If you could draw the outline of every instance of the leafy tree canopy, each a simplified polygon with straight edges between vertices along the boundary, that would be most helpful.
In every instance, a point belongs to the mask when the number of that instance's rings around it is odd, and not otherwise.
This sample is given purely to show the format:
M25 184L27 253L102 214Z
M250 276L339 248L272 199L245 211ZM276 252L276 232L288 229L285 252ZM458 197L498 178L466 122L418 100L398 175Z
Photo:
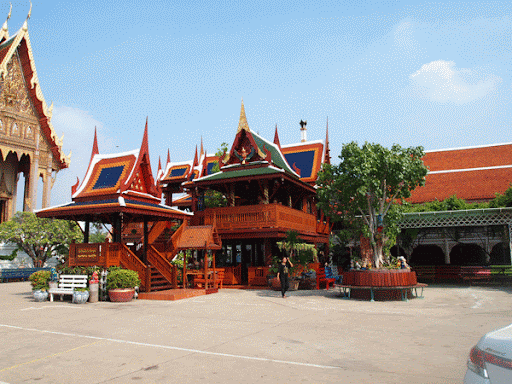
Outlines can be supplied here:
M422 147L403 148L397 144L388 149L379 144L366 143L360 147L355 141L342 146L339 165L325 165L319 175L317 183L320 187L318 192L319 206L333 221L352 219L356 216L360 216L363 221L363 233L370 238L374 256L374 265L379 268L384 261L384 247L390 238L395 238L398 230L397 224L401 217L401 209L395 206L390 210L393 204L410 197L412 191L418 186L424 185L427 169L423 163L422 159L424 152Z
M17 212L11 220L0 224L0 240L6 242L12 243L17 245L18 249L22 250L30 256L35 265L42 264L49 258L55 255L67 255L69 250L69 244L74 241L79 242L83 241L83 234L79 227L75 222L62 220L38 218L35 214L28 212Z

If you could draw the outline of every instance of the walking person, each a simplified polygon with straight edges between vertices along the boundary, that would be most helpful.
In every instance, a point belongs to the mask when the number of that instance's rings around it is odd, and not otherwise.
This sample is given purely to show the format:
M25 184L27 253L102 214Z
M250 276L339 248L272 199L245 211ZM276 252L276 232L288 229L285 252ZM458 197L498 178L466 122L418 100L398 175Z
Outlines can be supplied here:
M280 280L282 296L284 299L286 296L285 294L289 287L288 272L289 274L289 267L293 267L293 265L289 258L285 257L283 257L281 264L280 263L277 278Z

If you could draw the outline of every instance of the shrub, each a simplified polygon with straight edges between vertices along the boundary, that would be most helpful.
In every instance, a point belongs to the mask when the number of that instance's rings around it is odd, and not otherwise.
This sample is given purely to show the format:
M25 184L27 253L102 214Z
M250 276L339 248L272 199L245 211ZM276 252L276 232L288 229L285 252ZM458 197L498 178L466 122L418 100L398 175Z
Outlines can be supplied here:
M107 290L116 289L120 289L133 288L140 285L140 280L137 272L131 270L123 269L118 269L111 272L107 275Z
M29 277L30 282L31 280L32 290L36 291L37 290L45 290L49 289L49 281L51 276L51 272L42 270L40 271L33 272Z

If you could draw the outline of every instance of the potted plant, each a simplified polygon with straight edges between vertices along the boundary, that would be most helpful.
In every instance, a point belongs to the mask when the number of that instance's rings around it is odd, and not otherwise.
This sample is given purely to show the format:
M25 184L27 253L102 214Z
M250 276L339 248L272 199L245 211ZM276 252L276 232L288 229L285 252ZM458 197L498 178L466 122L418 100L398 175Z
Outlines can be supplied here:
M132 300L135 292L135 287L140 286L140 279L137 272L131 270L123 269L119 269L113 271L108 274L107 279L107 285L106 287L109 295L110 301L117 302L126 302Z
M35 301L39 302L46 301L48 297L48 293L50 276L50 271L39 270L33 273L28 277L31 283Z
M76 304L81 304L86 303L89 297L89 289L87 288L76 288L73 293L72 302Z

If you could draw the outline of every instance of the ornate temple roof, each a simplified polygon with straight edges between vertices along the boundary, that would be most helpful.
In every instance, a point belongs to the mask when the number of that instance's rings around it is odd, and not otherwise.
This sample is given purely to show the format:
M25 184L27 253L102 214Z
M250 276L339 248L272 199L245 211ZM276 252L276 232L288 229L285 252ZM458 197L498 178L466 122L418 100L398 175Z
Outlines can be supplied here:
M41 90L33 56L28 30L28 20L30 13L20 30L14 35L10 37L7 26L7 21L10 16L10 12L0 31L0 75L3 80L8 73L8 64L14 56L18 57L20 61L24 79L27 86L29 96L35 111L37 115L43 137L45 137L49 144L54 158L61 169L69 167L70 159L70 155L66 156L62 150L62 146L63 138L58 138L51 122L53 105L48 107Z
M413 192L409 202L416 203L437 200L441 201L453 195L468 201L485 201L493 199L496 193L504 193L512 182L512 143L485 146L427 151L423 159L425 164L429 169L426 179L425 186L416 188Z
M55 217L74 218L94 215L98 216L116 212L120 212L138 216L144 216L156 220L164 218L182 218L190 214L174 209L161 203L161 191L159 186L155 185L151 169L148 142L148 125L147 120L140 149L114 154L102 155L98 153L97 138L95 131L93 148L89 165L85 176L81 184L77 183L72 189L72 202L67 204L37 211L39 217Z
M192 183L212 182L224 179L231 180L250 177L266 177L276 174L284 174L300 183L304 182L314 187L317 176L323 162L330 162L328 143L328 130L325 141L319 140L281 146L276 125L273 143L267 140L249 128L243 100L242 99L239 121L234 141L229 151L219 158L218 156L207 156L204 152L201 138L201 151L199 156L196 149L194 160L171 163L169 154L166 166L158 180L159 184L163 186L173 186L174 191L183 191L183 187L190 187ZM190 196L182 196L173 201L172 205L188 207L191 203ZM220 159L220 171L214 174L213 169Z

